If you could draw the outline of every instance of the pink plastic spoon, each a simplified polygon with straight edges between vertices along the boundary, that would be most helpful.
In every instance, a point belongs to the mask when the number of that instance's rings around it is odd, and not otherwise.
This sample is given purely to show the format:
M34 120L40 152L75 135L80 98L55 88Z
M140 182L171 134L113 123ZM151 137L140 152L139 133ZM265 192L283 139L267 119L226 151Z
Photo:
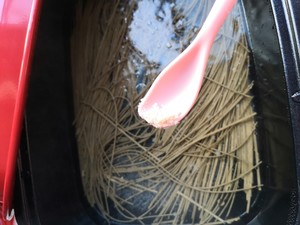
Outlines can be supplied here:
M149 123L156 127L166 127L174 125L178 123L186 116L193 106L196 100L202 84L209 55L213 43L218 32L237 1L238 0L216 0L200 31L192 43L173 61L163 70L155 80L150 88L138 106L138 114Z

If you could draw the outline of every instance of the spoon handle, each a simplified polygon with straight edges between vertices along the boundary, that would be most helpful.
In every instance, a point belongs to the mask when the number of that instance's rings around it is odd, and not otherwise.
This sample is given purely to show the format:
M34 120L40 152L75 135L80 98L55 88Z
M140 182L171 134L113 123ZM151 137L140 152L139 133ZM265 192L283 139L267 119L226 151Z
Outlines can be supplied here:
M196 37L195 42L201 43L202 41L206 42L211 45L214 41L217 34L224 23L228 15L229 15L237 1L238 0L216 0L204 23L200 31Z

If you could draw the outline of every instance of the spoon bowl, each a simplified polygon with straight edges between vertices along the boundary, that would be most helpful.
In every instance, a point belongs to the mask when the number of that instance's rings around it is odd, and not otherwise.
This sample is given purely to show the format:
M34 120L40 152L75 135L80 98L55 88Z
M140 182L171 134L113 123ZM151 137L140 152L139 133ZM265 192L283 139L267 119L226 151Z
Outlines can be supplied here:
M202 85L210 50L217 34L222 26L224 22L238 0L216 0L212 8L201 29L192 43L159 74L144 97L141 101L138 107L138 114L149 123L158 128L163 128L178 124L189 112L195 103L199 92Z

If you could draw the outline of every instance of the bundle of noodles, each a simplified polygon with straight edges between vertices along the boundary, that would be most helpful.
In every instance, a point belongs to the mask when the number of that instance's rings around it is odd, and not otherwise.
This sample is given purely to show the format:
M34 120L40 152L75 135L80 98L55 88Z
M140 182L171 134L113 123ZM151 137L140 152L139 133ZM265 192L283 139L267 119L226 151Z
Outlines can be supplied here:
M249 79L249 53L239 10L237 6L224 26L214 45L206 73L206 78L195 106L189 114L179 125L166 129L156 129L142 121L137 114L137 106L141 98L153 80L161 70L162 65L149 59L145 53L136 47L128 34L132 32L134 20L142 3L153 4L161 8L168 4L171 10L174 30L178 53L185 48L203 22L212 4L209 0L168 2L155 0L129 1L94 1L90 0L78 5L74 31L72 38L72 68L74 91L75 123L83 186L89 202L98 209L108 221L133 224L219 224L228 223L238 220L239 216L250 211L255 195L261 186L259 168L260 164L255 133L255 123L250 90L252 85ZM165 49L166 55L172 48L169 43ZM185 26L176 26L183 21ZM152 31L148 25L149 35Z

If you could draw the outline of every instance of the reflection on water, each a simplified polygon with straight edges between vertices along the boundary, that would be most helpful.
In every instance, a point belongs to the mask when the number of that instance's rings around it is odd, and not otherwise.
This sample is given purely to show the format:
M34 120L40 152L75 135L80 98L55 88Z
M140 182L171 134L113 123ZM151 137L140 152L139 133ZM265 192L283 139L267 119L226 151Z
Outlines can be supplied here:
M152 1L139 1L138 4L137 9L134 13L133 20L130 25L129 37L132 42L133 46L145 55L147 55L148 60L159 64L164 67L179 54L180 45L178 41L174 40L174 30L172 14L172 9L175 5L168 2L162 3L158 0Z

